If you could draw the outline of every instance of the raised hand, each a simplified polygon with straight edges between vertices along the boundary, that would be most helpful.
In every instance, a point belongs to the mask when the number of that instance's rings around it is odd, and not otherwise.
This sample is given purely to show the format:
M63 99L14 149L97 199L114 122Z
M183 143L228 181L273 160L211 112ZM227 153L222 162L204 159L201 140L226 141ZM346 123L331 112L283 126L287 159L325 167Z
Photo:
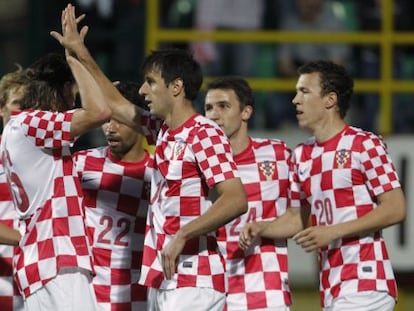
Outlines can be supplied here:
M55 38L65 49L67 55L71 55L76 57L79 50L84 47L84 38L85 38L89 28L85 24L79 32L77 27L80 22L85 18L85 14L80 15L79 17L76 17L75 11L75 7L69 3L66 8L62 12L61 18L62 30L62 34L56 31L50 31L51 36Z

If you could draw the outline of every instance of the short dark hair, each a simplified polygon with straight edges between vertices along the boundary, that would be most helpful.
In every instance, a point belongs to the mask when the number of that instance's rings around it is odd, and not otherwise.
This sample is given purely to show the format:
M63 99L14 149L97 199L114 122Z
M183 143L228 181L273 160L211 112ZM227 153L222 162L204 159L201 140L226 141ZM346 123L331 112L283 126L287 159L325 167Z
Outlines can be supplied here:
M234 76L229 76L220 78L214 80L208 84L206 91L214 89L220 89L233 90L235 93L240 103L240 110L242 110L245 106L249 105L254 107L255 100L253 92L251 88L246 80L240 77Z
M154 69L159 70L161 76L164 80L165 84L168 86L170 82L176 79L182 79L184 85L185 97L192 101L196 99L203 81L203 77L201 68L198 62L193 57L189 51L183 49L173 48L167 48L153 51L144 59L142 66L142 72L145 74Z
M123 96L129 101L136 106L140 107L140 108L145 110L149 110L149 109L143 97L139 93L140 84L135 82L129 81L122 81L118 83L117 82L116 87Z
M325 95L331 92L337 93L339 112L341 117L344 118L350 106L350 102L352 97L354 84L353 80L349 75L344 67L331 61L326 61L321 60L307 63L298 68L298 74L319 73L321 90L321 95Z

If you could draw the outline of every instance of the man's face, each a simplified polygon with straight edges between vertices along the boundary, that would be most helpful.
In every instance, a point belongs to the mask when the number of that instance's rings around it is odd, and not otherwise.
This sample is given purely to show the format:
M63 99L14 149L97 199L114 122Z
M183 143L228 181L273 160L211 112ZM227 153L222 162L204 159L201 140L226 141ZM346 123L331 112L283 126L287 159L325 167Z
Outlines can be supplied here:
M10 119L10 116L13 111L17 111L20 110L21 104L21 99L23 98L24 92L24 88L25 87L22 86L18 87L12 88L7 91L8 95L7 96L7 100L4 106L0 108L0 114L3 118L3 122L4 126Z
M163 119L167 116L171 109L170 104L172 100L171 99L170 88L166 86L165 82L161 75L160 71L153 69L145 74L144 81L139 90L139 94L144 97L144 98L147 103L151 113Z
M112 119L106 123L102 126L107 142L112 154L118 158L121 159L129 152L134 148L137 148L137 146L141 146L141 135L131 128Z
M240 111L240 103L234 91L229 89L212 89L207 92L205 99L205 104L204 108L206 117L216 122L221 128L223 130L227 137L231 138L233 135L237 135L241 128L243 123L243 120L247 121L244 110Z
M292 101L296 108L296 114L298 121L300 127L307 129L313 130L324 117L328 111L325 109L327 98L327 96L321 96L320 78L319 73L309 73L300 75L296 85L296 94Z

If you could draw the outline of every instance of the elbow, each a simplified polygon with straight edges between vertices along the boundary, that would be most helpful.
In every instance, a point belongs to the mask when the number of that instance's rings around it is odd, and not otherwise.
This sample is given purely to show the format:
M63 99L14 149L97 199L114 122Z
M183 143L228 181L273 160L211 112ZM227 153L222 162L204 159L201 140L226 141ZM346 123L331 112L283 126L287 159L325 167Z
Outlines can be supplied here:
M108 122L108 120L110 120L112 116L112 112L110 108L108 107L104 107L98 112L97 113L97 119L102 123Z
M395 223L399 223L405 221L405 220L407 216L407 209L405 204L404 204L398 209L397 210L394 215L395 217Z

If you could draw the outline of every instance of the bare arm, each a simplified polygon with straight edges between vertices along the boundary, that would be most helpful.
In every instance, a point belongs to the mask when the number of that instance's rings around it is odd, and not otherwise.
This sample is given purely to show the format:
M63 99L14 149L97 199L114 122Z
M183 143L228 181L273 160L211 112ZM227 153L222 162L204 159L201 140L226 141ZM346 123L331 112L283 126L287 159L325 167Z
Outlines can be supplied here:
M136 106L132 104L122 96L110 80L105 75L96 63L95 61L84 44L83 39L88 29L86 25L78 33L77 26L77 20L75 16L75 8L69 3L62 14L62 34L52 30L51 34L67 51L71 55L75 56L90 73L100 88L108 104L112 111L112 117L125 124L141 132L140 122L140 118L139 118L141 110Z
M164 273L167 279L170 279L174 273L177 259L187 241L195 237L214 231L223 225L247 211L247 201L243 186L239 178L234 178L223 181L215 186L218 193L218 198L208 210L207 212L197 218L181 228L170 242L166 246L162 252L162 257Z
M255 239L260 237L272 239L286 239L293 236L305 227L308 222L309 215L309 211L301 208L288 208L285 214L272 221L264 221L247 223L243 228L240 234L239 240L239 244L242 249L248 249Z
M73 116L71 124L71 134L73 138L81 135L92 129L101 125L111 118L111 111L107 105L104 97L95 81L91 75L81 63L69 55L67 59L79 88L79 91L81 100L82 108L76 110Z
M1 223L0 224L0 244L17 245L19 242L21 238L21 236L19 232Z

